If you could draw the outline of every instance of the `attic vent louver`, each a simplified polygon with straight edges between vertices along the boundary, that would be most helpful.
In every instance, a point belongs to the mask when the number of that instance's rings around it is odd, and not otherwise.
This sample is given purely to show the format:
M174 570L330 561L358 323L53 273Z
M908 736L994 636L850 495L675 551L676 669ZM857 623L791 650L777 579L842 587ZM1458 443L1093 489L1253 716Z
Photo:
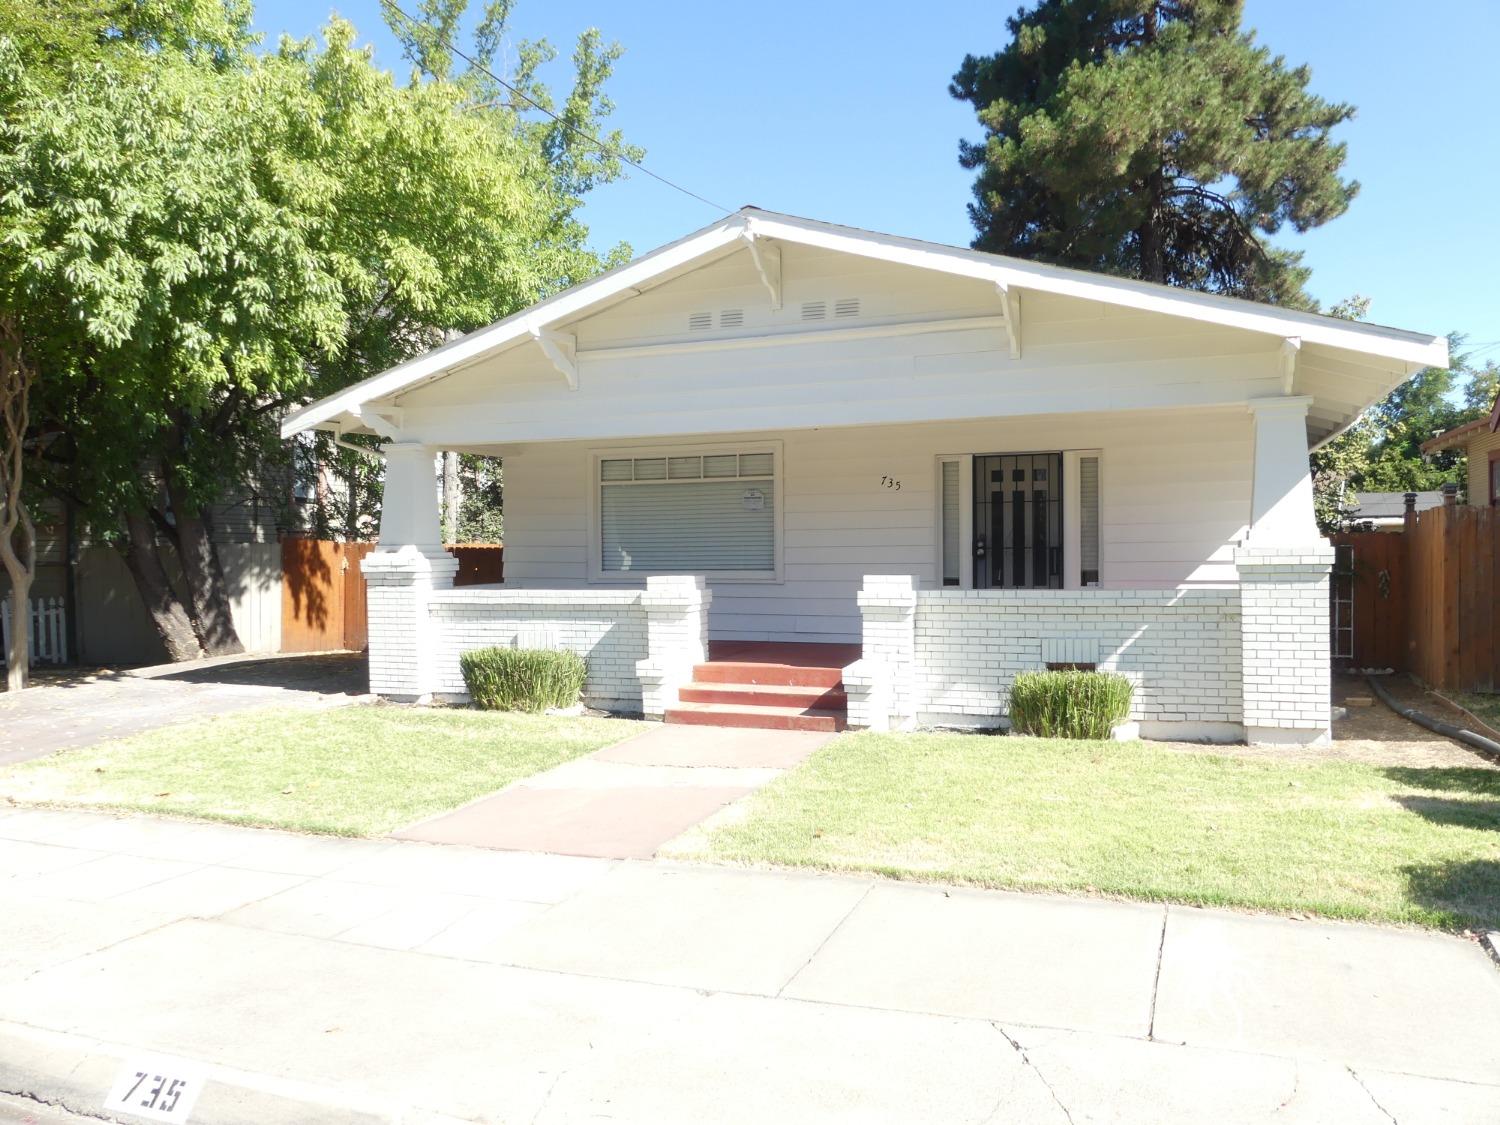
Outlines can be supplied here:
M730 328L742 326L744 321L744 313L742 309L725 309L719 313L719 328Z
M801 304L801 319L805 321L822 320L827 317L827 307L825 301L812 301Z
M706 312L690 314L688 322L689 331L697 331L708 330L713 327L713 318L712 313Z
M841 318L857 317L860 312L860 298L842 298L835 303L835 318Z

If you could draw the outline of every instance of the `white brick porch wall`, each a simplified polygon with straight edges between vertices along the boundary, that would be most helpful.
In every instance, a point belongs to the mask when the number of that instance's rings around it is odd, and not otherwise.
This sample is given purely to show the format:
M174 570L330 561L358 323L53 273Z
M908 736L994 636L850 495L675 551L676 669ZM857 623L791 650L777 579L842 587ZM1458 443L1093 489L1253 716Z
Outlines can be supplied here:
M459 662L461 652L483 647L547 647L573 650L585 659L589 668L583 699L590 707L632 713L642 712L642 691L635 664L648 656L647 618L640 590L552 590L475 587L436 591L428 597L428 608L434 672L433 692L443 697L465 701L468 697ZM376 622L371 622L372 639Z
M1009 685L1018 671L1041 669L1047 659L1096 651L1098 668L1126 675L1136 685L1131 717L1142 722L1144 732L1157 737L1185 736L1236 737L1241 719L1241 645L1239 591L1231 589L1029 591L941 589L917 591L912 691L918 722L994 726L1007 709ZM1183 724L1176 731L1162 724Z

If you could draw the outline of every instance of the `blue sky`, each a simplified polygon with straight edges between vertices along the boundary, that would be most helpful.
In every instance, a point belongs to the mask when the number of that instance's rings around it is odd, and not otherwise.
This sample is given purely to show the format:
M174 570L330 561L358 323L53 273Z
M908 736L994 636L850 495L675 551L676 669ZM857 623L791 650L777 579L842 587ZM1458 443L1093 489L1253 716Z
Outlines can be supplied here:
M965 53L993 51L1006 40L1003 18L1016 3L940 0L924 5L834 0L768 0L752 8L693 0L652 0L646 3L518 0L511 25L517 38L546 38L560 49L553 85L566 83L565 60L579 30L594 25L627 49L609 89L618 108L612 121L647 152L646 167L730 209L745 204L963 246L972 236L965 210L972 176L956 162L957 138L978 136L969 107L948 97L946 85ZM1500 5L1491 0L1441 0L1416 21L1410 4L1384 0L1248 0L1245 21L1272 50L1311 68L1314 92L1357 105L1359 115L1336 134L1350 146L1346 169L1363 187L1346 215L1307 235L1286 234L1281 241L1306 253L1313 293L1327 305L1355 292L1370 296L1372 321L1436 333L1462 331L1484 358L1500 357L1500 214L1493 201L1500 178L1500 126L1496 125L1492 50L1500 35ZM640 253L713 221L718 213L638 173L591 196L584 213L600 250L624 240ZM334 9L353 22L384 66L407 69L379 16L379 0L348 0L336 6L301 0L258 0L256 24L272 43L279 33L313 35Z

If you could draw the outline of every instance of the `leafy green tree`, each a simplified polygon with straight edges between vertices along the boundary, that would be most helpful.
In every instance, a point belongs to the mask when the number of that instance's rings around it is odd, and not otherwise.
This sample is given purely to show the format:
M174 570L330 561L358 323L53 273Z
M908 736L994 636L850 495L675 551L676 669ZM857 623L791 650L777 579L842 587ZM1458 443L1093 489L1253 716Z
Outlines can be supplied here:
M1466 480L1466 456L1462 450L1448 450L1425 456L1419 447L1436 434L1490 414L1500 370L1493 361L1477 368L1461 350L1461 337L1451 336L1452 359L1450 369L1425 368L1363 413L1354 425L1311 456L1316 516L1325 534L1346 526L1353 515L1353 494L1360 491L1389 492L1432 491L1452 482L1462 487Z
M355 46L352 27L335 19L322 46L285 40L273 55L254 55L240 35L209 51L186 32L139 47L124 39L105 59L73 66L64 81L35 81L14 115L0 158L0 221L7 231L1 269L29 309L53 307L69 314L32 342L42 361L32 423L55 437L33 464L38 485L77 504L97 534L116 538L172 658L239 649L207 512L225 492L276 458L275 418L292 403L326 393L431 346L447 331L485 324L601 267L572 216L577 188L613 173L608 166L580 173L580 161L548 146L549 133L515 110L475 105L471 85L430 75L399 85ZM159 541L175 551L185 578L185 597L169 579L155 549ZM588 84L602 82L609 68L591 59ZM579 114L601 105L596 89Z
M1271 247L1266 240L1287 224L1302 233L1344 212L1358 187L1340 176L1346 147L1329 139L1333 128L1353 116L1352 106L1327 102L1308 91L1309 72L1260 47L1241 26L1242 0L1043 0L1006 21L1012 40L996 54L966 57L949 88L954 97L972 103L984 132L983 141L961 143L960 163L978 171L970 212L979 249L1294 306L1310 306L1299 254Z

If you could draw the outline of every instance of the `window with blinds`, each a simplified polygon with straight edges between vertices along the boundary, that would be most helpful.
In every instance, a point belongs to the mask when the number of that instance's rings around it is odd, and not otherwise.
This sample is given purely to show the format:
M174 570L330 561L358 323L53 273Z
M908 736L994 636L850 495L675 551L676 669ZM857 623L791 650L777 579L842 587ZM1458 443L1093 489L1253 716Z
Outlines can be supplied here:
M941 487L942 521L942 581L944 586L959 586L961 581L960 542L960 466L958 461L946 461L941 464L942 476Z
M771 575L775 573L775 523L776 455L768 450L604 458L599 461L600 569L607 573L745 573Z
M1100 527L1100 503L1099 458L1095 456L1079 457L1079 551L1080 585L1087 587L1099 585Z

